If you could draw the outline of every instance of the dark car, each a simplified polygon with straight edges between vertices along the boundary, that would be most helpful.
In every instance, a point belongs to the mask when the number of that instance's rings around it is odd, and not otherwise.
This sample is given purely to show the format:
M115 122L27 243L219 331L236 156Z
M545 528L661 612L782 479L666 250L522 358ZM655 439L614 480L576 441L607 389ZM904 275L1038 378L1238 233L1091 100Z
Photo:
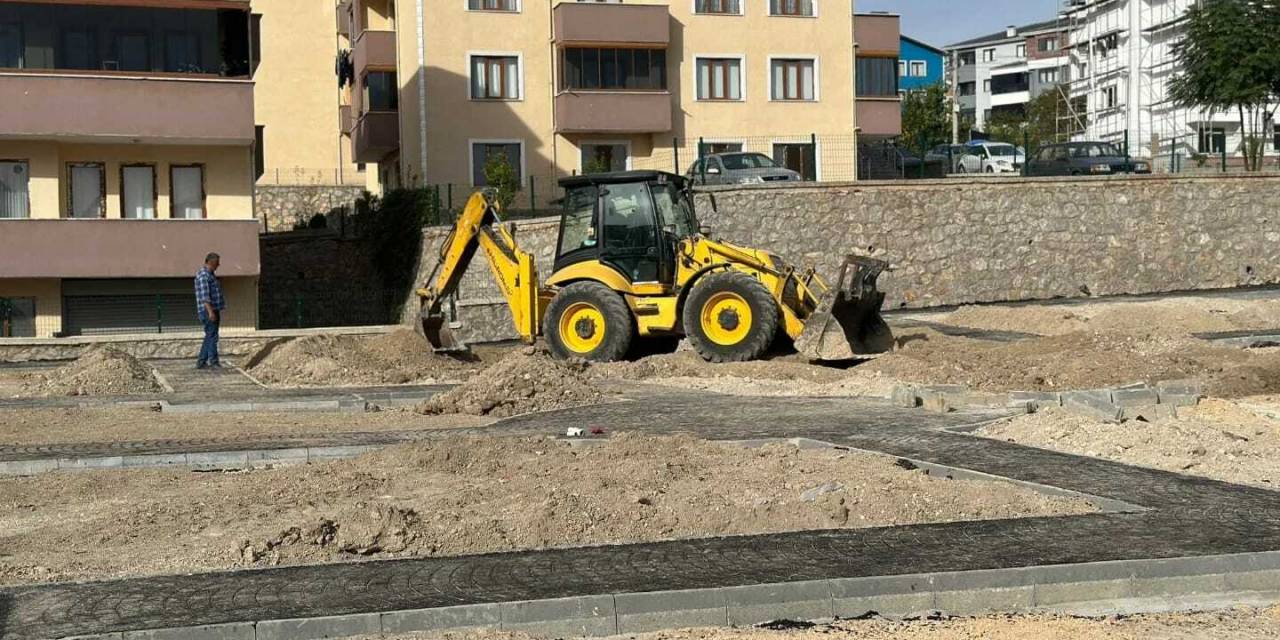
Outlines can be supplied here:
M1105 175L1124 173L1152 173L1149 161L1135 160L1126 156L1113 144L1102 142L1071 142L1069 143L1051 144L1039 148L1028 162L1027 175L1034 176Z

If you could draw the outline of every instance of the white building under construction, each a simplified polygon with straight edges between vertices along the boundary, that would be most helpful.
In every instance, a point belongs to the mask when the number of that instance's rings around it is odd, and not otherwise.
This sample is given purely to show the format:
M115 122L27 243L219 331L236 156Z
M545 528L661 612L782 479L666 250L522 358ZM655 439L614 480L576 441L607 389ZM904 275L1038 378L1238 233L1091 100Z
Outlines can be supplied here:
M1063 115L1062 128L1075 140L1100 140L1123 144L1127 141L1131 155L1155 159L1158 169L1177 165L1173 155L1184 159L1197 154L1220 156L1223 152L1238 158L1243 139L1239 114L1178 107L1168 97L1169 82L1179 73L1174 57L1174 46L1184 35L1188 10L1203 0L1067 0L1060 18L1069 35L1071 78L1064 88L1074 100L1071 112ZM1268 156L1280 150L1280 132L1270 122L1266 127Z

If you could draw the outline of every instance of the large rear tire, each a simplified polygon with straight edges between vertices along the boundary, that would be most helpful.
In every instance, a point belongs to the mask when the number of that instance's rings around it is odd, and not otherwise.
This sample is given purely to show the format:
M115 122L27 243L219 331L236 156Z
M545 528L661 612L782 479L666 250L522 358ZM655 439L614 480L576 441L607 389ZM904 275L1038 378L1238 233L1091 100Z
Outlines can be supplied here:
M725 271L707 275L701 278L685 301L683 312L683 326L693 348L705 359L712 362L732 362L758 359L769 349L777 332L779 321L779 310L771 294L757 279L738 271Z
M602 284L595 282L580 282L566 286L557 293L546 311L543 330L552 353L561 358L579 358L599 362L617 361L623 358L630 347L634 334L633 321L630 310L620 295Z

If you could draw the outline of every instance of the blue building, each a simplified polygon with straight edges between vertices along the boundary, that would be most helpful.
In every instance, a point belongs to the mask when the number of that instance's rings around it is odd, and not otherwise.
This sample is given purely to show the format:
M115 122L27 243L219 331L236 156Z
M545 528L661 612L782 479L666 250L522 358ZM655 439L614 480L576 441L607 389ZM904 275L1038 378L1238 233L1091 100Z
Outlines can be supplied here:
M900 38L899 85L900 92L904 92L922 89L942 82L944 78L944 51L902 34Z

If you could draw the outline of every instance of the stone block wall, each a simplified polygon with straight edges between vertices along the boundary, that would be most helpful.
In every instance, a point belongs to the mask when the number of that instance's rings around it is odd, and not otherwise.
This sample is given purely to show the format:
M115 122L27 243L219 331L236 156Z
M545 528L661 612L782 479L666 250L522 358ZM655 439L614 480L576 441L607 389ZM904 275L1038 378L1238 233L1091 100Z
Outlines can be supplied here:
M858 252L890 260L894 271L881 276L880 286L887 294L885 308L919 308L970 303L1179 291L1280 283L1280 175L1236 175L1211 177L1162 176L1071 179L986 179L708 188L696 195L700 222L712 228L712 236L774 251L798 265L814 264L830 279L846 253ZM459 290L459 331L471 341L511 339L515 334L503 301L482 258L478 258ZM549 274L558 230L555 217L518 223L517 240L535 254L541 276ZM426 280L448 228L427 229L418 283ZM417 304L408 304L405 319L410 321Z
M385 291L372 260L372 250L365 240L332 230L304 230L260 235L261 273L259 284L259 329L309 327L376 325L393 323L396 319L390 316L395 294Z
M293 229L296 223L307 223L316 213L328 214L335 209L352 205L364 192L364 187L331 185L317 186L258 185L255 189L255 211L258 218L263 221L264 231L269 232L289 231Z

